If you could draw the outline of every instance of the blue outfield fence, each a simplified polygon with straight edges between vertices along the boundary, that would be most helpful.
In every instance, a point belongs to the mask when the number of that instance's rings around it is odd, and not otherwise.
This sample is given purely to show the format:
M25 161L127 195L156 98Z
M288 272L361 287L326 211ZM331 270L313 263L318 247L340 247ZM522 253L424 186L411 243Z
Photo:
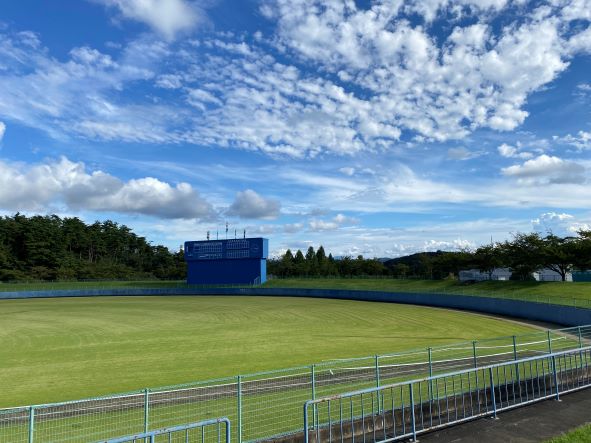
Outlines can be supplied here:
M95 398L49 404L4 409L0 409L0 442L20 443L61 442L84 442L103 441L122 436L139 434L217 417L227 417L232 423L232 440L239 443L260 441L299 433L303 439L302 406L306 400L320 398L361 389L374 388L417 379L431 375L435 377L455 371L470 371L490 365L507 363L507 371L521 360L533 357L545 357L562 351L586 352L591 344L591 325L553 330L539 331L521 335L460 342L395 353L321 362L310 365L166 387L147 389ZM426 392L442 396L446 392L439 377L427 391L424 384L419 386L422 392L413 392L414 398L424 401ZM457 387L454 383L466 383L470 386L478 386L484 396L483 374L476 371L478 383L472 378L444 383L453 393ZM520 382L527 379L524 369L513 370ZM403 400L406 406L410 400L405 393L395 401ZM387 400L378 399L381 410L386 408Z
M548 399L560 400L560 395L586 388L591 387L591 372L589 365L591 358L591 347L576 349L454 372L310 400L304 403L303 430L303 439L305 443L358 441L387 442L411 439L416 442L419 434L486 416L496 417L499 412Z

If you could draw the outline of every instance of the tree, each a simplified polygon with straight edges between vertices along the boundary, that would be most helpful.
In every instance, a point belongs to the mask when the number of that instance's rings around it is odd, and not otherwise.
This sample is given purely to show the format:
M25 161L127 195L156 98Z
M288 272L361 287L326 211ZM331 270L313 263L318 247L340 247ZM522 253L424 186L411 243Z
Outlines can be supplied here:
M591 230L582 230L578 232L578 237L574 247L575 252L575 256L573 262L574 267L582 271L591 269Z
M511 279L516 280L528 280L533 278L532 273L543 267L545 260L543 254L543 242L538 233L525 234L520 233L516 234L511 242L507 241L499 245L503 262L511 269L512 273Z
M490 280L495 269L503 266L503 261L502 248L492 244L479 247L474 253L473 260L479 271L487 273Z
M319 274L319 270L318 261L314 249L311 245L307 251L305 258L307 270L307 274L310 275L314 276Z
M562 281L566 281L566 276L573 268L574 264L577 259L577 250L576 239L573 237L562 238L549 233L541 242L541 254L543 266L556 272L560 275Z

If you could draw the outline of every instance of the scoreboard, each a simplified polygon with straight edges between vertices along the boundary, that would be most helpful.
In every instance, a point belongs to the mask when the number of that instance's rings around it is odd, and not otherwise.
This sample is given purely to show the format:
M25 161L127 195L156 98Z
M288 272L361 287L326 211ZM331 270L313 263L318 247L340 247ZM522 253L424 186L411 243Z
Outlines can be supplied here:
M185 241L184 254L188 267L187 280L188 284L244 284L263 283L266 279L266 261L268 254L268 240L263 238L246 238L240 239L197 241Z

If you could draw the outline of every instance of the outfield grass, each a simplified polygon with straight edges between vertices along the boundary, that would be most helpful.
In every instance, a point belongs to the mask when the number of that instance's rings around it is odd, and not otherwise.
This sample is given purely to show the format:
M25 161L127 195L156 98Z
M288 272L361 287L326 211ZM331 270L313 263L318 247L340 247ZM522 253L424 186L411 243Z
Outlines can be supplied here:
M0 407L60 401L137 389L306 364L331 359L370 355L473 339L532 332L533 328L516 323L469 313L432 308L356 301L265 297L167 297L123 297L3 300L0 306Z
M555 438L548 441L547 443L591 443L591 424L576 429L560 437Z

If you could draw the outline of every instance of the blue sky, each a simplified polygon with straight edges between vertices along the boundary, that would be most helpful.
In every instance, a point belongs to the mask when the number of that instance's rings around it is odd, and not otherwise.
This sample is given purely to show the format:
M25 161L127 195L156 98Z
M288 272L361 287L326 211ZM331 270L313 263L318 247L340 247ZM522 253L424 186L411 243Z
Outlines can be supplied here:
M591 0L514 1L502 0L327 1L299 0L64 0L57 2L22 0L0 6L0 212L6 215L15 213L75 215L87 221L110 219L126 224L154 242L177 248L184 240L205 238L207 231L223 233L226 220L231 230L271 238L271 253L322 244L335 255L396 256L423 250L470 248L520 232L551 230L561 235L591 228Z

